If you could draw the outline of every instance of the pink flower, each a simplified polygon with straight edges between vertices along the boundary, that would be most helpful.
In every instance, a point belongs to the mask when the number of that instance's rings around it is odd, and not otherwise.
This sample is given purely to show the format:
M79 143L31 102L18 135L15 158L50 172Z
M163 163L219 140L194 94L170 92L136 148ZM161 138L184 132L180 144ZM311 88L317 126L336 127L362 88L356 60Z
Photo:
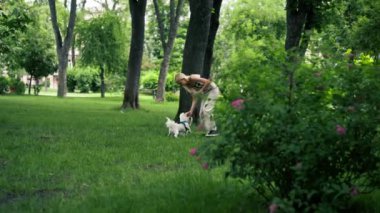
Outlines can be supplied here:
M277 211L278 207L278 205L273 203L270 205L269 204L268 210L269 208L269 213L275 213Z
M346 133L346 128L345 128L340 125L336 125L336 131L338 135L345 135Z
M209 168L209 164L207 163L203 163L202 165L203 169L208 170Z
M355 196L359 194L359 191L357 187L352 187L350 193L351 196Z
M240 99L237 99L231 102L231 106L236 109L239 110L240 110L244 109L244 99L238 98Z
M191 156L195 156L197 153L197 149L195 148L191 148L189 152L189 153Z

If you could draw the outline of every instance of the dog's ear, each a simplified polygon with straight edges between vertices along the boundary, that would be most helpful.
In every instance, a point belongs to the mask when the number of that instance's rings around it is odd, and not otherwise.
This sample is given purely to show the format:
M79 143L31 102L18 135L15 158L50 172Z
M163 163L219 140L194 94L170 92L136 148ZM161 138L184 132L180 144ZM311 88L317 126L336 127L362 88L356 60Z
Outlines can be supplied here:
M172 120L170 118L166 117L167 121Z

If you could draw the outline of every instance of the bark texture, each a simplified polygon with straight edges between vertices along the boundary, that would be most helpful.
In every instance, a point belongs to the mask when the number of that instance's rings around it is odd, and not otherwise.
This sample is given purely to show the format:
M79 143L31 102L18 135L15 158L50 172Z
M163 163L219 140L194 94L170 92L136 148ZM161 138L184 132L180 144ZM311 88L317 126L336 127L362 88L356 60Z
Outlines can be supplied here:
M213 3L213 11L211 15L210 29L209 33L207 46L204 61L204 65L202 75L202 77L209 79L210 78L211 68L213 61L213 52L214 44L218 28L219 28L219 23L220 11L222 3L222 0L214 0Z
M201 74L203 70L205 54L207 46L210 24L211 12L213 4L213 0L190 0L190 20L188 28L187 33L183 57L182 72L188 75L193 74ZM180 112L186 112L190 109L192 97L181 87L180 94L179 107L175 119L178 120ZM195 116L198 115L198 109L194 114Z
M175 0L170 0L170 19L169 34L166 43L164 35L164 28L162 19L157 0L153 0L154 2L157 20L159 24L160 38L162 43L164 54L163 59L161 63L159 76L158 83L156 99L157 102L164 102L166 80L169 67L170 59L178 29L180 14L181 16L184 0L178 0L177 7L175 4Z
M131 41L129 58L127 72L126 76L127 78L124 93L124 98L123 100L122 109L125 109L129 107L133 109L139 109L139 95L138 93L143 53L144 38L145 24L145 16L146 6L147 0L129 0L130 10L132 21L132 36Z
M72 0L71 3L69 21L67 28L67 32L65 37L63 41L63 39L58 25L56 7L55 0L49 0L49 4L51 19L55 37L56 43L56 50L58 58L58 86L57 97L65 97L67 93L67 76L68 56L68 52L70 48L73 36L74 29L76 16L76 8L77 10L76 0Z
M310 37L310 34L313 27L313 17L314 15L312 2L304 0L287 0L286 13L287 30L286 34L285 49L287 53L287 64L285 74L288 79L289 91L288 98L289 106L291 106L293 101L293 97L292 96L294 88L294 72L298 66L301 60L304 56L307 48Z

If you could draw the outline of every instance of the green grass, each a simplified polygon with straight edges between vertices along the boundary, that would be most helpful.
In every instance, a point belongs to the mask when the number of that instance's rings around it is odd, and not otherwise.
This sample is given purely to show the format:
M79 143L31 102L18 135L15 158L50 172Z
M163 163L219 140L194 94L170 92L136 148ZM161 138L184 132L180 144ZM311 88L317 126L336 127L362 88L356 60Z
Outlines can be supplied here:
M195 132L190 135L176 139L167 136L167 130L164 125L166 116L174 118L178 103L155 104L150 96L140 96L142 109L120 112L121 96L102 99L97 97L80 98L68 97L64 99L50 96L0 96L0 212L178 212L265 212L266 210L255 197L248 197L249 189L243 184L223 177L223 168L203 170L199 163L189 155L189 149L208 142L201 132Z

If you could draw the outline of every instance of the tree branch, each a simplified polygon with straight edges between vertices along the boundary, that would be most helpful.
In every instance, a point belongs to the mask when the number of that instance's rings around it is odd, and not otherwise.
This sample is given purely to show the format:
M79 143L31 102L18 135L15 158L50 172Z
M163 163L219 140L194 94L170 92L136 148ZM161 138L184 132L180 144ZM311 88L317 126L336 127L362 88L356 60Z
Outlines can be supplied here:
M159 9L158 0L153 0L156 16L158 24L159 34L160 34L160 38L162 45L164 51L166 51L166 47L167 45L165 39L164 32L164 28L163 21L161 13ZM171 0L172 3L173 0Z
M74 30L76 15L76 10L77 6L76 4L76 0L71 0L71 7L70 12L69 23L67 29L67 33L63 44L65 49L67 49L71 46L70 45L73 35Z
M55 0L49 0L49 5L51 17L52 26L54 31L54 34L56 38L56 43L58 49L62 48L62 39L61 32L60 32L57 20L57 14L56 9Z

